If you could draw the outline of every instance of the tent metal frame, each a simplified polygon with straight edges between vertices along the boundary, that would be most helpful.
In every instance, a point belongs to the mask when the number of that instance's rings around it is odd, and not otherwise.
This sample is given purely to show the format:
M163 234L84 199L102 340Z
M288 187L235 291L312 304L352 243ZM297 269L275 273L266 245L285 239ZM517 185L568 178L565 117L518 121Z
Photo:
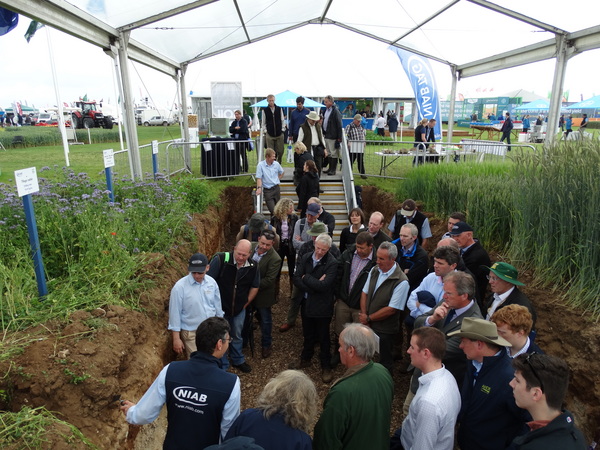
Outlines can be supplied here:
M554 38L539 43L468 63L459 65L403 45L402 40L462 1L451 0L443 7L397 38L390 40L358 29L348 24L332 20L327 17L330 8L335 0L329 0L318 17L300 22L251 39L239 6L239 0L232 0L246 39L224 49L197 55L188 61L178 62L130 38L131 31L167 18L206 6L218 0L197 0L116 28L110 26L88 13L63 0L0 0L0 6L55 28L101 48L118 62L119 73L118 80L124 96L124 112L127 140L131 155L132 175L137 178L142 177L128 66L130 59L171 76L177 82L182 106L187 110L185 83L185 74L189 64L265 39L311 24L334 25L387 44L410 51L448 66L452 77L450 117L453 117L457 83L461 79L550 59L556 59L548 121L552 123L558 123L563 86L566 68L569 59L576 55L589 50L600 48L600 25L571 33L515 11L510 10L487 0L463 0L554 34ZM184 142L190 142L187 118L184 113ZM452 121L449 121L448 140L452 137ZM548 133L548 143L554 139L553 133ZM189 162L189 148L186 153Z

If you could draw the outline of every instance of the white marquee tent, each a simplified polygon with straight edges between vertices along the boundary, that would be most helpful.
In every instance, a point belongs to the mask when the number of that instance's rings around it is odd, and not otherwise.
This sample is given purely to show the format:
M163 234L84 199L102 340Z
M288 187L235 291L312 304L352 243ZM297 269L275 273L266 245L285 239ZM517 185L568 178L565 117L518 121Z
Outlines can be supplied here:
M341 28L389 45L408 50L448 67L452 77L452 100L456 97L456 83L463 78L551 59L556 60L549 121L557 123L566 65L569 58L584 51L600 48L600 28L597 24L597 15L583 13L597 0L582 0L571 11L557 0L503 0L501 5L485 0L430 0L425 3L415 0L379 0L369 3L357 0L37 0L0 0L0 6L39 21L98 46L115 59L125 106L127 142L132 156L134 176L142 176L133 113L132 95L129 80L129 61L134 60L171 76L178 81L182 105L186 107L186 73L190 64L215 57L220 54L288 32L306 27L308 39L312 26ZM336 48L344 42L317 42L312 43L315 51L331 53L331 66L317 69L330 71L337 76L344 76L353 61L338 61ZM260 55L254 70L268 71L268 65L292 59L292 55ZM188 124L184 119L184 136L189 140ZM565 12L556 18L554 12L557 8ZM376 74L377 61L365 61L372 65ZM478 17L475 21L465 21L467 17ZM553 24L546 20L554 16Z

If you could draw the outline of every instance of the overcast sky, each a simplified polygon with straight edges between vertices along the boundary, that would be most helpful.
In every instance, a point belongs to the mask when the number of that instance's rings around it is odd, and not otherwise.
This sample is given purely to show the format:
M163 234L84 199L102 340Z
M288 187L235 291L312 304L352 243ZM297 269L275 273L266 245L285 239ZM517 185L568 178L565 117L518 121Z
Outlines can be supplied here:
M288 89L306 95L352 96L364 92L381 92L389 96L413 96L399 60L384 44L335 27L309 26L191 65L186 78L187 90L206 94L210 93L210 81L243 81L242 89L246 93L262 97ZM47 30L42 27L28 44L23 36L31 20L21 15L18 27L6 35L0 37L0 60L2 64L0 91L0 107L9 107L14 100L41 108L57 104L50 65ZM117 96L114 84L114 68L112 60L98 48L55 30L50 33L55 58L57 78L61 101L70 103L87 94L88 98L114 103ZM545 97L551 89L555 60L466 79L459 82L457 91L466 97L497 96L518 89L525 89ZM600 49L574 57L569 61L564 88L570 94L569 101L579 101L600 93L597 74L591 69L598 67ZM144 66L133 63L132 82L135 101L148 95L159 108L168 108L177 96L176 84L172 79ZM450 92L450 70L445 66L434 62L433 66L442 99L446 100ZM339 52L336 56L339 66L333 66L328 52L316 51L316 43L323 42L332 32ZM279 55L280 70L274 74L272 67L266 67L262 58L264 54ZM559 3L558 9L564 13L578 9ZM502 30L498 30L496 39L508 39ZM302 64L306 57L315 62L307 66ZM494 37L490 34L488 45L492 50ZM295 49L293 58L289 58L291 48ZM597 9L600 2L594 1Z

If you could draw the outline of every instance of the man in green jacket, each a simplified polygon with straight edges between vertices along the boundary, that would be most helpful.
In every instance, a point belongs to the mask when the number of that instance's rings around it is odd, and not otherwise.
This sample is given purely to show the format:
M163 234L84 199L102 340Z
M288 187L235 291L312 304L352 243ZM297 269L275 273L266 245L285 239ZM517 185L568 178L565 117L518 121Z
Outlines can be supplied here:
M346 325L339 338L339 350L341 362L347 369L344 375L334 383L325 400L323 410L314 432L313 449L318 450L361 450L365 449L376 450L389 450L389 435L394 385L390 374L381 364L371 361L378 346L375 334L372 329L362 324L354 323Z
M272 316L271 307L277 302L277 294L276 290L278 286L276 281L281 263L281 258L274 248L275 237L276 235L274 231L266 229L262 231L257 243L253 244L252 253L252 258L258 265L260 276L260 283L258 292L254 300L254 306L258 311L260 318L262 353L262 358L267 358L271 355L272 347Z

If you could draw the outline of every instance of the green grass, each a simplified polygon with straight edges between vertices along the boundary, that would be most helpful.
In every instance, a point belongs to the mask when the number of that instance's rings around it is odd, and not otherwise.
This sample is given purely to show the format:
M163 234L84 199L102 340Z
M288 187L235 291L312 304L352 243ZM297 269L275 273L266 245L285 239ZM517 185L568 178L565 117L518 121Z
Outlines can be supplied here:
M34 166L38 169L38 176L42 167L56 167L61 168L67 165L62 144L33 147L8 148L4 151L0 149L0 182L6 183L14 178L14 171ZM104 177L104 165L102 151L107 149L120 150L120 145L118 138L117 127L112 130L94 129L89 130L92 136L104 134L106 132L113 132L116 141L78 145L70 145L69 150L69 156L70 168L77 173L87 173L93 179L100 179ZM138 127L138 138L140 145L150 144L152 140L165 141L182 137L178 125L168 127ZM45 128L38 131L39 127L22 127L15 130L24 135L28 132L35 134L42 132L59 134L56 128ZM6 129L0 132L0 142L8 141L5 136L12 136L13 129ZM78 134L82 132L87 136L87 130L78 130ZM128 171L121 168L121 172L127 175Z
M93 449L98 449L76 427L60 419L51 412L42 407L34 408L24 407L18 412L0 412L0 447L5 448L26 448L33 449L46 448L51 443L57 444L56 440L51 440L50 437L57 438L64 442L65 446L83 446Z

